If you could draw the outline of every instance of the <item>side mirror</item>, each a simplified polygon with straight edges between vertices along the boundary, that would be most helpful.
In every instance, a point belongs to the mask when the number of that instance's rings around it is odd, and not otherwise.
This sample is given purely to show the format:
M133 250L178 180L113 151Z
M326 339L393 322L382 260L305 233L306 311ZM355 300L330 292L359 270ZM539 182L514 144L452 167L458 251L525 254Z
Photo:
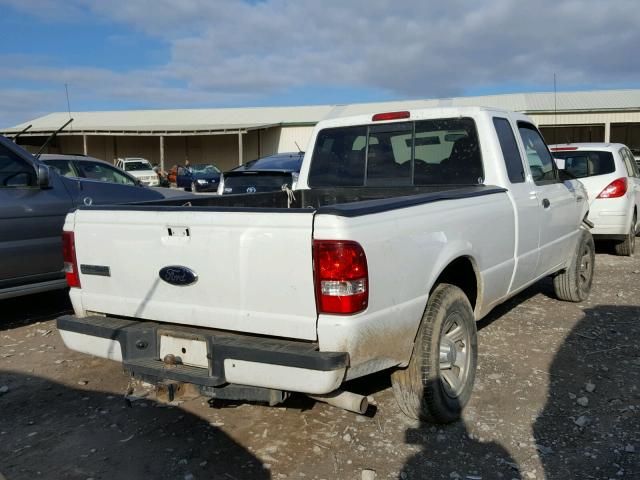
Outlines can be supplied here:
M566 163L565 159L559 158L554 158L555 163L557 168L560 170L565 170L566 164Z
M50 187L50 181L51 171L48 166L39 164L37 168L37 175L38 185L41 189L45 189Z

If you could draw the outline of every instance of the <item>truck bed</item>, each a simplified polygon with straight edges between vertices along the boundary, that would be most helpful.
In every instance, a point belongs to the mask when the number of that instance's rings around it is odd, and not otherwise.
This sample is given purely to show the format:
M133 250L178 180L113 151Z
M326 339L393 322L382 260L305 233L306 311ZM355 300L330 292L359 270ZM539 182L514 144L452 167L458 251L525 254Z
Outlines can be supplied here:
M321 217L325 223L336 217L358 217L448 200L460 200L503 192L502 188L487 186L452 186L446 187L362 188L332 188L295 191L293 198L285 192L220 196L201 196L188 200L171 199L127 205L81 207L67 218L66 230L74 231L82 286L70 293L77 315L103 314L313 341L317 339L317 314L313 270L312 245ZM193 276L188 287L168 283L158 272L168 268L188 269Z
M349 217L381 212L400 208L445 200L466 198L504 192L505 188L489 185L449 185L445 186L417 186L381 188L363 187L322 188L293 191L294 198L290 200L286 192L270 192L253 194L219 195L200 196L187 202L183 199L167 199L137 203L128 205L79 207L84 210L154 210L173 211L187 209L195 211L254 211L258 209L268 209L273 211L286 210L300 210L308 212L310 208L320 214L330 214Z

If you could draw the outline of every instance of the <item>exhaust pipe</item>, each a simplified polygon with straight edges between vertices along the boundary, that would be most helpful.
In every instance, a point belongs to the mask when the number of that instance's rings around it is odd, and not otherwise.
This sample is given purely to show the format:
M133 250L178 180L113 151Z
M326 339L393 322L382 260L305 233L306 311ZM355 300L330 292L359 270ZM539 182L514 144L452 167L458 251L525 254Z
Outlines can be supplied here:
M323 402L336 407L360 414L364 414L367 410L369 404L368 397L353 393L341 390L336 390L330 393L322 395L307 395L311 398L317 401Z

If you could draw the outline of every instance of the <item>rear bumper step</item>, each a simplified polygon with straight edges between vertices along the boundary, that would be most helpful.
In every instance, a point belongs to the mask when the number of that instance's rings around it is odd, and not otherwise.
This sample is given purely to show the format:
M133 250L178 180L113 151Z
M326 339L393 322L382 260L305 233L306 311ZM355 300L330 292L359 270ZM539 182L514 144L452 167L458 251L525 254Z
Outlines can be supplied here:
M336 388L341 382L349 362L348 354L344 352L319 352L316 342L294 341L239 334L217 330L185 327L148 321L141 321L104 316L93 316L82 318L71 316L62 316L57 319L57 326L67 346L72 349L116 360L122 360L124 369L134 376L148 380L172 380L210 387L215 387L231 383L309 393L324 393ZM161 336L204 342L206 346L206 367L180 364L168 365L160 357Z

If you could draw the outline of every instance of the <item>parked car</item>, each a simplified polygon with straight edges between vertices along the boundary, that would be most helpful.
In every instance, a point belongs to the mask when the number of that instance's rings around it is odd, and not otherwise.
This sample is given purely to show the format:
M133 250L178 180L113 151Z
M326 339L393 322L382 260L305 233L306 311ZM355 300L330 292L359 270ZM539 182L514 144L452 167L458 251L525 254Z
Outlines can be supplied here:
M197 192L213 192L217 191L221 173L219 169L214 164L191 164L187 166L176 166L176 187L183 188L188 191Z
M388 369L398 404L407 415L444 423L456 420L472 394L477 359L476 323L496 306L544 277L552 276L555 293L561 300L584 301L591 290L595 255L592 237L584 222L588 208L585 189L578 180L563 181L543 138L525 115L477 107L445 107L331 119L319 122L312 133L311 150L305 154L295 191L197 197L187 207L168 200L143 206L81 207L67 217L65 226L67 274L75 315L59 317L57 325L65 344L71 349L123 362L126 372L146 380L200 385L202 393L217 398L278 403L295 391L360 412L366 407L366 397L338 390L345 381Z
M251 193L256 193L281 190L282 186L286 184L291 189L295 188L304 156L304 152L296 152L294 153L281 153L257 159L223 173L218 188L218 194Z
M60 174L69 178L79 178L122 185L134 185L140 188L152 189L159 193L165 198L181 197L188 198L184 193L162 186L162 182L160 182L161 187L149 187L145 185L137 178L115 167L109 163L95 158L82 155L50 154L42 154L39 158L44 163L52 167L57 169Z
M7 138L0 137L0 299L66 287L61 249L62 228L65 217L70 210L80 205L93 205L137 202L165 198L160 192L137 184L135 180L104 162L86 157L74 157L73 161L61 156L42 155L41 161ZM114 184L103 179L115 180ZM55 166L50 168L47 163Z
M144 185L137 178L102 160L83 155L47 154L42 154L39 158L40 161L53 168L61 175L70 178L84 178L96 181L114 183L122 185L137 186Z
M631 151L624 144L594 143L553 144L550 148L555 157L564 161L564 169L583 183L588 192L590 205L589 220L595 225L591 232L596 240L614 240L616 254L628 256L633 255L638 232L640 205L640 173Z
M130 174L140 180L144 185L151 186L159 186L160 184L159 176L149 161L143 158L133 157L127 157L125 158L119 158L117 161L116 166L120 169Z

